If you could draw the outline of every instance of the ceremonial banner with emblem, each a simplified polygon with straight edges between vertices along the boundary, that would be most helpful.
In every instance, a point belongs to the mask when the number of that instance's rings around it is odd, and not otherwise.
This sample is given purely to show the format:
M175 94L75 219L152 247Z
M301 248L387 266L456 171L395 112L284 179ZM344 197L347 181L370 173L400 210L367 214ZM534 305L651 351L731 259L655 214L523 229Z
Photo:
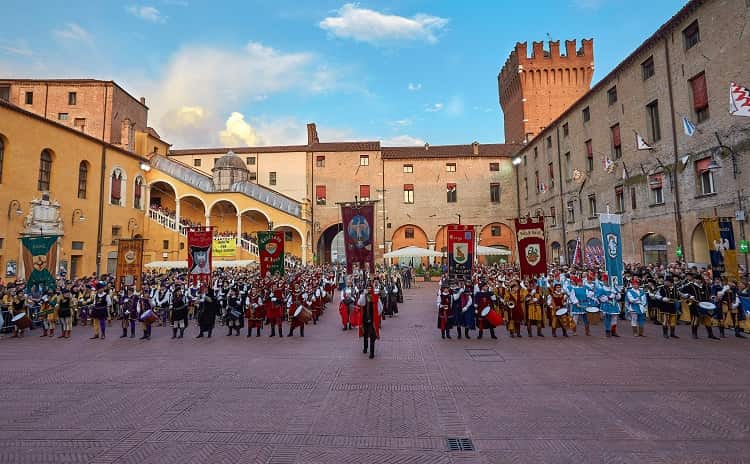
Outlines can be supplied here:
M22 248L22 258L23 270L22 274L26 282L26 288L29 292L35 284L41 291L56 290L56 282L55 277L57 268L58 252L58 236L37 236L33 237L25 237L21 238Z
M446 226L447 241L448 267L449 278L462 278L471 279L472 273L473 259L475 255L474 247L475 243L475 233L473 225L450 224Z
M143 267L143 249L144 239L119 239L118 244L116 275L115 287L118 292L122 285L131 286L135 286L136 290L140 291L142 281Z
M713 276L723 276L727 278L737 278L738 274L738 268L736 256L736 250L731 220L727 219L711 218L703 218L702 223L708 246Z
M546 248L544 230L544 218L541 216L534 218L528 216L524 218L516 218L515 223L516 233L518 245L521 274L521 278L530 277L537 275L546 274L547 270L546 255Z
M284 275L284 231L258 231L257 238L259 250L260 266L261 277L265 277L269 272L272 274Z
M622 285L623 273L624 267L622 253L621 222L621 216L616 214L599 214L605 265L612 286L618 287Z
M355 263L362 269L369 267L370 272L374 270L374 252L373 248L374 222L374 206L370 203L365 204L345 204L341 206L341 211L344 230L344 235L347 266L347 272L351 273Z
M210 282L212 269L212 252L213 232L213 228L200 228L196 229L189 229L187 234L188 250L188 276L191 284L197 281Z

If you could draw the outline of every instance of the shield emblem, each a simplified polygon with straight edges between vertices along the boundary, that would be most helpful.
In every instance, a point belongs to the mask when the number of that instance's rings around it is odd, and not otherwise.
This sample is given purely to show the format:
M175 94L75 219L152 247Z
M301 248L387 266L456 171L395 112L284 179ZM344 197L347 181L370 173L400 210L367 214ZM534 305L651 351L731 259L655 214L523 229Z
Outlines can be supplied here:
M458 264L465 264L468 260L468 244L464 243L453 243L453 260Z
M616 259L617 255L618 245L618 239L617 235L611 233L606 235L607 249L608 256L612 259Z
M125 254L124 258L125 262L125 263L129 265L134 263L136 259L136 254L134 250L128 250Z
M271 255L275 255L278 249L278 246L276 242L268 242L265 246L265 251L269 254Z
M534 266L540 262L541 256L540 248L539 244L530 244L526 246L525 253L526 259L529 265Z

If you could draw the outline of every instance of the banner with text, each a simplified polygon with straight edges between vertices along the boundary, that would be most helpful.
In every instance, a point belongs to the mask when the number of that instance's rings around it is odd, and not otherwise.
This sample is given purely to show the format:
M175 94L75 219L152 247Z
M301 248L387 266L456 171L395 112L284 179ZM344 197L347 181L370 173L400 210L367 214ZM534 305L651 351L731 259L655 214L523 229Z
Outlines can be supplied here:
M547 270L546 255L546 247L544 231L544 218L541 216L534 218L528 217L515 219L515 224L521 273L521 278L530 277L537 275L546 274Z
M604 259L611 286L620 287L623 281L623 273L624 269L622 251L621 224L621 216L617 214L600 214L599 216L603 247L604 251Z
M57 272L58 246L58 236L39 236L37 237L25 237L21 238L22 246L22 253L23 275L26 282L26 289L30 291L33 286L37 286L41 291L52 290L56 290L56 282L55 277Z
M213 239L213 257L234 257L237 251L236 248L236 237L231 237L215 236Z
M459 278L470 279L472 275L472 269L475 253L475 233L473 225L450 224L446 226L447 242L448 264L448 272L450 278Z
M341 211L344 230L345 247L347 264L347 272L351 273L355 263L361 269L365 269L369 267L370 272L374 270L374 252L373 248L374 228L374 208L372 204L346 204L341 206Z
M269 272L272 274L284 275L284 231L258 231L257 236L259 251L261 277L265 277Z
M142 282L143 266L143 249L144 239L119 239L118 244L116 275L115 287L118 292L123 285L130 286L135 286L136 290L140 291Z
M212 248L213 230L210 228L189 229L187 234L188 250L188 273L190 284L197 281L210 282L212 270Z

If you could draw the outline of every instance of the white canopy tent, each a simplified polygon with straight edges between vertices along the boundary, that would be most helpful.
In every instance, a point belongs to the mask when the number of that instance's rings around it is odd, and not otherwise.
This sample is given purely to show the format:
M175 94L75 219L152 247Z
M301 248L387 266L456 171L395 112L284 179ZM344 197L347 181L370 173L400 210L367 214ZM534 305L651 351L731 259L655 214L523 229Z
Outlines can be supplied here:
M479 256L509 256L512 254L509 250L491 247L479 245L477 247L476 254Z
M145 264L144 268L153 269L183 269L187 268L187 261L155 261ZM214 268L237 267L247 267L256 264L256 261L252 260L228 260L226 261L214 261L212 264Z
M433 257L439 258L443 256L441 252L413 246L410 246L384 254L383 258L410 258Z

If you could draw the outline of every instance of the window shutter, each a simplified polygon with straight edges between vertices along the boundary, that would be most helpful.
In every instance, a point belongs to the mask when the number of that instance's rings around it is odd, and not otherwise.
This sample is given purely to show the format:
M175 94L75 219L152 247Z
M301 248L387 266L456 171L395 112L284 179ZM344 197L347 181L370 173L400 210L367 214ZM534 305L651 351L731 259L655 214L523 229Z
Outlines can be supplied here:
M702 174L707 171L709 170L708 167L711 161L711 157L708 157L695 162L697 163L695 163L697 174Z
M139 179L135 184L135 188L134 197L139 200L141 197L141 189L142 184Z
M653 190L662 188L662 174L656 174L649 177L649 187Z
M360 185L359 191L360 193L360 198L370 198L370 186L368 185Z
M456 183L447 183L447 190L448 192L455 191L456 189Z
M112 192L111 196L113 200L115 200L119 201L121 198L121 188L122 180L114 174L112 177Z
M702 110L708 106L708 100L706 84L705 74L703 73L698 76L692 79L691 82L693 96L694 110Z
M316 188L316 199L325 199L326 197L326 186L324 185L317 185Z
M620 129L619 124L612 127L613 146L617 147L621 146Z
M413 184L404 184L404 190L414 190L414 188Z
M588 159L593 157L593 148L592 143L590 140L586 142L586 149Z
M615 187L615 193L618 194L622 194L623 192L623 186L621 185Z

